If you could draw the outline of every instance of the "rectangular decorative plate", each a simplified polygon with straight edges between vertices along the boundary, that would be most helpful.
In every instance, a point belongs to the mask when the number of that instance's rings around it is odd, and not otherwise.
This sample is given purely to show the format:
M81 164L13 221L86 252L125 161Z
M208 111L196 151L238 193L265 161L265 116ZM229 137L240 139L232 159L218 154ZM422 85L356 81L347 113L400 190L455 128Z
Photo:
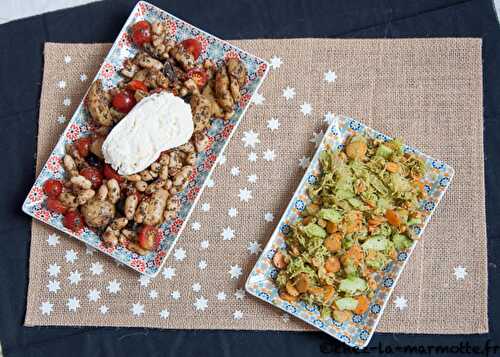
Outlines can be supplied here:
M362 315L353 315L352 320L341 323L331 318L321 319L319 309L315 306L308 305L303 302L290 303L280 298L274 280L277 274L277 270L271 262L276 250L286 248L284 237L290 232L290 227L298 218L301 212L310 201L307 194L307 188L316 181L320 173L319 155L322 151L330 149L335 150L341 149L348 138L354 134L360 134L386 141L391 138L366 126L352 118L342 117L333 121L325 134L319 147L280 221L246 281L246 290L251 294L297 317L352 347L363 348L369 343L391 294L402 271L417 242L415 241L409 249L398 254L397 260L388 264L375 278L379 286L372 299L368 311ZM415 228L415 233L420 237L450 183L454 173L453 168L442 162L434 159L413 148L405 146L405 151L414 153L426 162L426 173L423 179L427 193L426 199L420 202L424 217L423 223Z
M210 143L206 151L198 155L194 172L186 189L178 194L182 205L176 217L164 223L161 227L164 236L157 250L145 256L140 256L120 246L109 248L103 245L98 235L86 228L79 234L65 228L62 223L62 216L47 210L44 203L45 199L42 188L43 183L50 178L60 179L64 178L64 170L61 164L65 151L65 144L71 143L78 138L89 134L91 126L90 117L82 100L30 191L22 207L23 211L37 219L84 242L143 274L153 277L160 271L166 259L182 232L191 213L220 154L224 149L245 113L253 95L259 88L269 69L267 62L199 29L144 1L140 1L136 5L120 32L93 81L101 79L105 89L115 86L123 78L118 74L124 59L135 56L137 49L131 42L130 32L131 24L144 19L151 21L163 20L167 22L171 36L178 42L188 38L196 38L202 45L201 59L210 58L218 64L230 57L239 57L248 69L248 80L242 91L242 97L235 109L235 115L229 120L213 119L207 133Z

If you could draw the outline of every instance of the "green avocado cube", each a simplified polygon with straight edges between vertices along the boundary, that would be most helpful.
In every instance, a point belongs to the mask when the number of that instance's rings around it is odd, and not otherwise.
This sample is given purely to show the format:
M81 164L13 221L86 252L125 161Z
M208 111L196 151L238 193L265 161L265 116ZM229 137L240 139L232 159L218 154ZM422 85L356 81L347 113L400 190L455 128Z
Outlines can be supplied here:
M355 310L358 304L357 300L351 297L346 297L335 300L335 304L338 309L341 310L351 310L351 311Z
M413 244L413 241L404 235L400 234L395 234L392 238L393 244L394 242L394 247L399 251L410 248Z
M393 150L389 147L383 144L382 144L377 148L376 155L376 156L380 156L386 159L388 159L391 155L393 152Z
M319 211L319 217L325 220L335 223L339 223L342 219L342 215L336 209L332 208L326 209L328 208L324 208Z
M363 250L367 251L368 250L384 251L388 248L389 244L389 240L385 238L382 236L373 236L365 241L362 245Z
M342 279L340 283L338 289L340 292L344 292L350 294L350 295L354 295L359 292L363 292L367 289L367 285L366 281L361 278L357 277L348 277L350 278Z
M309 223L308 225L304 227L304 232L307 236L312 237L316 237L325 238L327 234L325 230L320 226L314 223Z

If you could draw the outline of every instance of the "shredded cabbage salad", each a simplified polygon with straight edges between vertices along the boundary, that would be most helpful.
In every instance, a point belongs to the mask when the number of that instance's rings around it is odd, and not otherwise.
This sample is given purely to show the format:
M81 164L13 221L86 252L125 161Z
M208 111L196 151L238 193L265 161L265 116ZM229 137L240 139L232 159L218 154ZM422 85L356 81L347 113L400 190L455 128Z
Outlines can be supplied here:
M410 248L416 238L411 227L423 223L418 201L426 195L421 181L425 171L425 163L413 154L404 153L403 144L397 140L385 142L356 135L350 138L342 150L324 150L320 155L321 174L317 182L309 187L308 192L311 201L304 210L301 216L292 226L291 232L285 239L287 248L276 253L273 258L273 263L280 270L275 280L280 290L280 297L288 301L301 301L319 306L323 318L330 316L341 323L351 318L353 313L360 314L366 313L377 286L374 275L397 257L397 252Z

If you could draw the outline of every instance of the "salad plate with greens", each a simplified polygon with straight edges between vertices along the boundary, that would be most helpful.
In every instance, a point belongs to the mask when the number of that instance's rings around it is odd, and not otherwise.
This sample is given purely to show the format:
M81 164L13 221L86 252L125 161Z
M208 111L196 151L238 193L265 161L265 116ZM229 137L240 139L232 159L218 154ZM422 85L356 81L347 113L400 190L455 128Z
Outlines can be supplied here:
M399 277L408 259L451 181L454 171L450 166L383 134L376 131L351 118L340 117L330 125L301 182L267 245L248 278L246 288L249 293L282 309L353 347L362 348L368 344Z

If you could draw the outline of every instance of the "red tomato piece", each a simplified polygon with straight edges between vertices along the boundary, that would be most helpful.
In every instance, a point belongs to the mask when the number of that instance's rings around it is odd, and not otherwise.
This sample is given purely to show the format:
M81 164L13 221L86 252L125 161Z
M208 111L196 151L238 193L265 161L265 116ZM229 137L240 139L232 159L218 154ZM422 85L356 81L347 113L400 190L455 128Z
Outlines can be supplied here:
M50 198L57 198L61 193L63 188L63 184L58 180L50 179L46 181L45 182L43 186L43 192Z
M81 157L87 157L89 153L89 148L93 140L89 137L84 137L76 140L73 144Z
M130 92L126 91L120 91L113 97L112 104L115 109L123 113L127 113L135 106L136 102L134 97Z
M149 22L145 20L135 23L132 27L132 39L135 44L140 47L145 43L151 42L151 26Z
M100 171L97 168L93 167L87 167L83 169L82 169L80 173L83 176L90 181L91 181L93 189L97 189L101 186L102 182L102 175Z
M144 92L148 92L148 89L144 82L137 80L132 80L127 84L127 88L133 91L140 90Z
M46 205L49 210L57 213L64 214L66 213L67 209L67 207L61 202L58 199L49 197L47 200Z
M119 175L109 164L105 164L104 166L103 173L104 177L109 180L110 179L115 179L120 183L124 181L124 177Z
M75 232L77 232L81 230L84 226L84 222L83 218L78 211L69 211L64 215L63 222L64 227L65 227Z
M158 246L161 235L158 228L154 226L148 225L143 225L140 229L138 233L138 239L139 245L143 248L147 250L154 250Z
M193 38L191 38L185 40L181 42L181 44L185 49L186 51L190 52L193 56L195 60L198 58L201 53L202 49L202 47L201 43L197 40Z
M206 72L204 70L197 68L191 68L187 73L188 78L189 78L193 79L199 88L200 88L204 87L208 80L208 76Z

